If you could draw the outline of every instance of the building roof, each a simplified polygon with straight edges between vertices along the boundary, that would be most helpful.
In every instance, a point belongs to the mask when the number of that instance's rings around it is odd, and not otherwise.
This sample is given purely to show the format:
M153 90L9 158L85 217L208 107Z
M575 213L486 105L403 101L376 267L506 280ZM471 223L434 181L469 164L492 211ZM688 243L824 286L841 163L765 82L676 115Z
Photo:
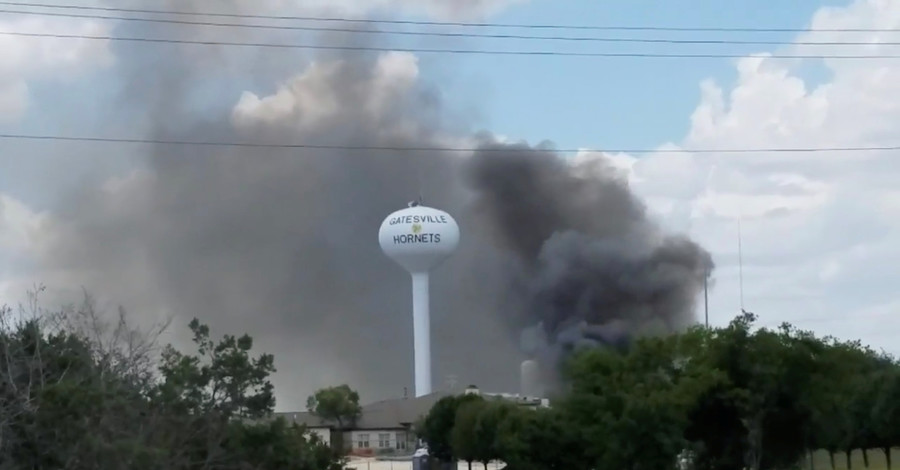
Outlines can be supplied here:
M442 391L415 398L402 398L385 400L369 404L363 406L361 415L353 427L354 430L405 429L411 427L421 418L426 416L436 402L442 398L454 394ZM278 412L275 416L284 418L288 421L311 428L337 428L337 423L323 419L308 412ZM506 400L521 406L547 406L547 400L535 397L527 397L511 394L503 394L481 393L473 386L472 389L487 399L499 399Z
M333 427L331 424L309 412L278 412L274 413L274 418L284 418L287 422L305 426L308 428L327 427Z
M402 398L381 401L362 406L362 413L354 428L359 430L394 429L404 429L411 426L422 417L426 415L437 401L451 394L444 392L438 392L416 398ZM325 420L308 412L278 412L275 416L284 418L288 421L311 428L322 427L332 428L336 427L336 422Z

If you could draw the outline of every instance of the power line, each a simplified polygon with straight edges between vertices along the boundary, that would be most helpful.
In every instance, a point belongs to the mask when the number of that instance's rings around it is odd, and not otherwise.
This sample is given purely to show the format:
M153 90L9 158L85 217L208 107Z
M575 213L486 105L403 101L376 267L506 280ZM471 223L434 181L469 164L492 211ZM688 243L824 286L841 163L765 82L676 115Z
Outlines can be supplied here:
M886 42L816 41L798 41L794 42L754 40L700 39L685 39L593 37L565 36L548 36L512 34L464 33L455 32L423 31L381 30L372 29L362 30L343 27L247 24L158 18L148 18L86 14L27 11L0 9L0 13L72 18L96 19L196 26L227 27L251 29L321 32L335 32L355 34L393 35L404 36L460 38L501 39L573 42L630 43L688 45L759 45L770 46L789 45L812 46L900 46L900 42ZM1 6L7 2L0 2Z
M900 151L900 146L844 147L792 147L782 148L680 149L629 149L625 148L615 149L561 149L528 147L523 144L508 143L516 147L420 147L398 146L363 146L295 143L230 142L216 141L197 141L131 138L13 134L0 134L0 139L21 140L141 144L188 146L268 148L285 149L312 149L362 151L423 151L446 152L464 152L487 151L491 152L514 151L546 152L551 153L574 153L598 151L612 153L649 154L647 153L710 154L781 153L822 153Z
M296 44L195 40L186 40L167 38L123 37L100 35L67 34L0 31L0 35L40 38L77 39L150 43L183 44L210 46L254 47L263 48L332 50L353 51L429 53L442 54L477 55L538 56L554 56L608 58L671 58L694 59L744 58L747 54L679 53L641 53L619 52L588 52L474 49L445 49L402 47L352 46L317 44ZM900 55L881 54L871 55L825 55L791 54L787 55L771 54L763 57L770 59L838 59L845 60L900 59Z
M158 9L146 9L57 4L45 3L0 1L0 5L96 11L198 16L250 19L283 20L293 20L319 22L338 22L372 24L384 24L454 27L505 28L565 30L624 31L667 31L690 32L776 32L791 33L814 32L900 32L897 28L886 29L864 28L824 28L820 29L798 28L758 28L694 27L640 26L569 25L561 24L527 24L476 22L452 22L408 20L364 19L359 18L247 14L211 12L194 12Z

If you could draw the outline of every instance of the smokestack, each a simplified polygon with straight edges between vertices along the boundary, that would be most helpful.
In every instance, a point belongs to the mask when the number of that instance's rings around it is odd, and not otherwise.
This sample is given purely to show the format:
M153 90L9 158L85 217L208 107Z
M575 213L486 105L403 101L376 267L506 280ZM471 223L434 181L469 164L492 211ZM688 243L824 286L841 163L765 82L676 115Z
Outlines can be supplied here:
M541 379L540 378L540 367L537 361L529 359L522 362L520 368L520 375L521 379L520 390L521 397L539 397L543 394L540 388Z

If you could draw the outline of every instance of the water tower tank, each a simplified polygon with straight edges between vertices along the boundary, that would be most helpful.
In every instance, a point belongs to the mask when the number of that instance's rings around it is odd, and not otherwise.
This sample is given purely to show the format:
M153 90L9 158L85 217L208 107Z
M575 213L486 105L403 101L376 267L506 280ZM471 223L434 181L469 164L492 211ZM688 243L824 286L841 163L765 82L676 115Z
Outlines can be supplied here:
M459 242L459 229L455 220L446 212L426 206L413 206L392 213L384 220L379 231L379 241L383 252L411 273L429 271L454 252Z

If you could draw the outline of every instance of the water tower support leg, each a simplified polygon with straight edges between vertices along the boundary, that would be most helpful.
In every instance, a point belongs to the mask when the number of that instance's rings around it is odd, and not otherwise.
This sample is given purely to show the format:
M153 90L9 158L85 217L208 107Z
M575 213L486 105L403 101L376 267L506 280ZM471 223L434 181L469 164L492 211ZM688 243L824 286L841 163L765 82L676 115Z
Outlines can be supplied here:
M429 273L412 273L413 313L415 392L416 398L432 393L431 364L430 325L429 298Z

